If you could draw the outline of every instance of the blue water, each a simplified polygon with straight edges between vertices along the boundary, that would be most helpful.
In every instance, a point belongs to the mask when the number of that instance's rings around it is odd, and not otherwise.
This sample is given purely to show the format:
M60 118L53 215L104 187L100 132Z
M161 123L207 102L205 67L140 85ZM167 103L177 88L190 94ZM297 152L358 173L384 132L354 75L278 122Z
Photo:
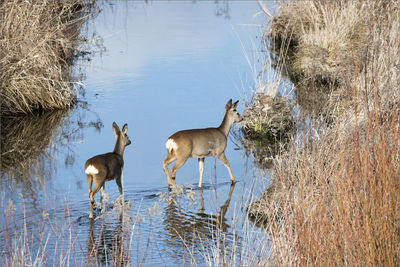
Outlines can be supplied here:
M24 220L30 230L57 223L57 233L64 231L62 244L74 241L74 251L70 253L70 264L90 263L109 264L111 252L103 252L104 247L124 249L122 253L132 265L157 265L206 264L205 253L217 240L215 228L219 226L228 245L240 235L234 227L240 227L245 221L245 209L251 194L258 198L263 190L264 180L255 178L262 177L235 140L229 137L226 154L238 183L232 190L227 169L213 158L206 158L202 192L196 188L199 174L197 159L189 159L177 173L176 184L184 185L183 193L175 197L168 190L162 162L166 155L165 140L178 130L219 126L224 115L224 106L229 99L240 100L238 110L243 111L244 101L250 97L254 84L253 57L259 48L259 40L266 18L260 11L257 1L152 1L146 2L126 1L106 1L100 5L102 11L88 26L85 32L92 42L99 44L93 54L78 64L84 75L85 90L78 98L88 103L87 107L78 106L65 118L66 123L55 129L54 139L47 150L50 155L38 176L47 176L36 180L31 173L27 174L30 190L26 191L27 183L3 178L2 187L2 213L5 213L11 202L15 205L15 220L2 219L2 225L10 224L22 229ZM98 219L91 223L88 218L89 210L88 189L83 167L86 160L94 155L112 151L114 146L114 137L111 125L114 120L121 127L126 122L132 144L126 148L124 156L123 185L126 205L123 216L116 212L119 193L114 181L106 183L107 203L106 213L96 213ZM49 235L48 253L57 250L56 232ZM90 122L99 122L100 130L90 126ZM54 257L48 257L48 262L55 263ZM222 210L224 220L217 219ZM194 225L198 234L193 234Z

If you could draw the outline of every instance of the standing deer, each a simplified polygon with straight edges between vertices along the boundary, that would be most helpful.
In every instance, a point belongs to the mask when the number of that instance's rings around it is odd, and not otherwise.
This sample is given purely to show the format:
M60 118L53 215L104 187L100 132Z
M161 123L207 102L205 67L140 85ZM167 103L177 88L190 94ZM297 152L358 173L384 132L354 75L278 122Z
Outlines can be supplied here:
M121 132L116 122L113 122L113 129L115 136L115 147L113 152L108 153L95 156L87 160L85 164L85 171L89 188L88 192L90 200L90 211L89 218L93 219L93 209L95 206L94 195L102 188L100 200L100 204L102 204L104 192L105 192L105 182L115 179L121 196L123 196L123 190L121 182L122 169L124 164L123 155L125 147L131 144L130 138L126 135L128 128L127 124L124 125ZM94 188L92 191L92 183L94 181Z
M167 178L170 189L174 183L175 184L176 171L186 162L189 157L198 158L200 175L198 187L202 188L202 178L204 170L204 158L210 156L217 156L220 161L225 165L228 170L232 183L235 183L235 179L233 175L228 161L225 155L225 150L227 142L227 137L231 128L233 123L240 122L242 118L236 109L239 100L232 104L232 99L230 99L225 106L225 115L221 124L218 128L211 128L199 129L185 130L177 132L168 138L166 145L168 153L167 157L163 162L163 168ZM176 162L171 171L171 177L169 173L168 165L176 160Z

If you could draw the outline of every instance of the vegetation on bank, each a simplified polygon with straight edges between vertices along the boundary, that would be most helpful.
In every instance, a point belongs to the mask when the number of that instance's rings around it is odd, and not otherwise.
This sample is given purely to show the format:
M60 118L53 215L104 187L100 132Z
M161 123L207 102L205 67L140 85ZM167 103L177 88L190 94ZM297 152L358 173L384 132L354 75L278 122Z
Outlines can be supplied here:
M262 168L268 168L271 164L273 157L283 149L286 145L295 131L295 125L293 115L293 102L289 98L280 96L278 95L272 96L265 92L259 90L253 97L251 102L246 104L245 110L243 114L244 122L238 137L247 153L253 153L258 162Z
M258 93L253 97L251 105L247 106L243 116L245 119L246 123L242 129L246 137L255 140L261 140L266 139L275 141L283 138L287 138L289 133L294 127L292 112L293 107L288 99L284 97L275 97L262 93Z
M83 40L79 36L81 26L88 15L91 4L85 0L61 1L56 0L40 1L20 1L6 0L0 2L0 15L1 19L0 28L0 83L1 115L30 114L39 110L65 109L71 106L75 101L79 84L72 75L72 64L77 53L77 49Z
M296 87L296 99L303 112L308 112L307 127L302 127L289 143L285 152L275 158L271 176L271 183L261 198L250 205L249 213L270 231L272 238L272 257L275 265L305 265L396 266L400 264L400 124L399 120L400 92L400 3L395 1L354 1L336 0L332 1L302 1L281 3L279 12L272 18L266 34L270 50L277 65L283 64L282 74L291 79Z

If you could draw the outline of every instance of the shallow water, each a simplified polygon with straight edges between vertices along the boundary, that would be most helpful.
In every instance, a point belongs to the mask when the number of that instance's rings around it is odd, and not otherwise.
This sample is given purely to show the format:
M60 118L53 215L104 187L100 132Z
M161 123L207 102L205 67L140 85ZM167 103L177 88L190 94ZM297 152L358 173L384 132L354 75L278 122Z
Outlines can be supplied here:
M253 167L236 140L229 138L226 154L238 182L235 186L231 186L227 169L213 158L206 158L202 190L198 190L198 167L196 159L190 159L178 170L175 191L169 192L161 161L166 157L165 140L177 130L218 126L222 121L225 103L230 99L240 100L238 111L243 110L243 101L250 95L253 84L252 57L266 17L256 15L260 11L257 1L198 1L152 1L148 3L132 1L117 1L102 3L102 11L88 26L88 36L106 50L91 55L90 60L79 62L85 78L85 95L79 96L82 101L73 111L52 113L39 117L13 119L4 127L11 133L9 138L2 138L1 238L4 245L16 233L31 233L28 242L32 248L32 258L45 243L44 262L51 264L66 264L97 263L101 264L122 263L134 265L168 265L220 263L216 254L241 255L238 246L252 247L242 233L246 223L245 212L250 196L259 197L263 191L264 183L257 168ZM111 126L114 120L120 127L128 122L128 134L133 143L125 149L123 177L124 202L120 201L118 189L114 181L106 183L107 202L104 212L96 211L94 221L89 221L89 202L83 166L88 157L114 150L114 138ZM3 253L11 248L2 245ZM17 142L10 141L17 134ZM99 202L100 193L95 196ZM251 228L255 232L263 230Z

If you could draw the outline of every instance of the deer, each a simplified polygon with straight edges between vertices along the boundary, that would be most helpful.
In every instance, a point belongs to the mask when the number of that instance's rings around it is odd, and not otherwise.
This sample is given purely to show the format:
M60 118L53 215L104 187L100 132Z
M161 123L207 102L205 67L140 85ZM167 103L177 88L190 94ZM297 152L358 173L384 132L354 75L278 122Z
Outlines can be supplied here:
M230 165L225 155L225 150L227 143L227 137L233 124L242 121L243 117L236 111L239 100L232 104L232 99L230 99L225 106L225 114L222 122L219 127L215 128L194 129L178 131L169 137L166 142L166 147L168 154L163 163L163 167L168 183L168 187L171 189L175 182L176 173L179 168L182 167L189 157L194 158L198 158L200 176L198 187L202 188L202 181L204 170L204 160L206 157L213 156L218 158L225 166L229 173L231 182L233 185L236 181L230 167ZM175 160L177 161L171 169L171 176L168 167Z
M114 121L112 126L115 137L115 146L113 152L97 155L87 160L85 164L85 171L89 188L88 190L90 201L90 211L89 218L93 219L93 211L96 207L94 199L96 193L102 188L100 199L100 205L102 205L104 193L105 193L105 182L115 179L117 185L119 190L120 196L123 200L123 190L121 181L122 171L124 163L123 156L125 147L131 144L131 142L127 134L128 126L127 124L123 125L122 132ZM92 183L94 180L94 188L92 191Z

